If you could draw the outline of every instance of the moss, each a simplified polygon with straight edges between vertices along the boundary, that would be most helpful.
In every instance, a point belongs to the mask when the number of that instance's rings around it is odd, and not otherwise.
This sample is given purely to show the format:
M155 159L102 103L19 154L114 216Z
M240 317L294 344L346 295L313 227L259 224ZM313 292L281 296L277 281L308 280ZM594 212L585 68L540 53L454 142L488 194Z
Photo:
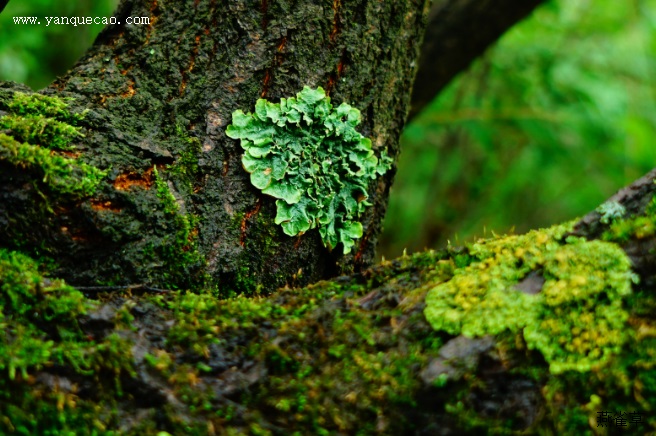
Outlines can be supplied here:
M612 244L599 241L587 241L572 237L565 242L560 241L569 226L557 226L546 230L530 232L522 236L512 236L472 245L470 252L476 260L466 267L457 270L450 281L436 286L427 295L426 317L435 329L471 337L500 334L505 331L522 332L529 349L538 349L550 365L553 374L568 370L588 371L594 366L603 363L619 351L626 340L626 322L629 316L624 307L624 299L630 294L632 275L629 260L620 248ZM538 293L523 292L517 288L524 279L538 281Z
M7 368L0 391L12 396L0 412L10 417L13 428L24 428L23 433L43 434L46 425L55 435L77 430L89 434L114 432L131 400L133 379L162 380L172 401L141 408L140 421L125 434L156 434L164 429L171 434L293 434L398 434L433 424L470 433L506 434L529 433L588 434L595 430L598 411L639 411L644 419L638 432L656 428L652 405L656 403L656 328L654 291L637 286L629 293L633 277L625 256L614 243L567 238L568 224L519 236L507 236L479 242L465 248L422 253L385 262L361 274L297 289L285 288L268 297L216 299L211 293L172 292L116 305L111 333L90 342L75 324L78 316L89 310L83 297L73 290L53 295L47 306L55 309L50 322L37 322L30 317L39 300L53 293L37 291L42 287L68 288L61 282L47 281L37 272L35 263L21 255L4 253L7 260L0 276L11 292L12 310L2 312L24 341L9 339L16 351L10 353L31 359L17 362L13 381ZM459 363L444 358L444 345L459 334L474 336L493 334L495 345L478 361L460 364L457 379L444 372L431 383L421 374L433 363L456 367ZM31 375L53 363L70 364L79 382L99 384L98 395L82 397L67 391L32 395ZM131 337L152 337L150 318L138 319L150 303L164 311L156 325L164 338L157 338L144 355L144 368L134 369ZM438 331L424 319L424 302L428 293L427 306L443 310ZM169 189L161 194L162 207L173 217L180 212ZM532 405L512 403L517 398L534 398L512 389L528 385L537 398ZM517 410L533 409L535 420L525 422Z
M173 229L169 229L169 233L155 249L159 258L163 260L165 270L161 272L164 286L171 287L176 289L183 288L199 290L206 285L208 278L204 271L205 261L198 251L197 242L196 218L193 214L181 213L179 205L166 182L159 174L156 167L153 171L157 193L162 209L168 220L172 221Z
M497 337L497 348L504 356L535 349L548 366L543 366L540 359L525 360L519 373L544 385L543 392L548 421L556 433L589 434L602 410L614 415L620 411L641 412L643 429L653 427L656 420L644 418L656 398L652 376L654 339L640 331L652 331L654 299L649 292L640 290L629 260L621 248L610 241L622 242L650 236L656 202L652 201L643 216L608 219L604 241L588 241L567 235L572 225L563 225L518 236L507 236L479 242L468 247L466 253L447 261L443 271L452 270L452 275L437 275L427 295L425 314L434 329L454 335L477 337L491 334ZM447 410L466 428L497 428L492 433L504 434L512 427L506 422L481 418L481 414L462 401L450 402ZM439 384L445 389L454 384L448 377ZM480 380L478 374L465 377L473 381ZM473 385L469 384L464 391L470 393ZM458 257L468 261L456 264Z
M82 136L78 128L66 123L40 115L29 115L25 116L13 115L7 115L0 118L0 129L6 129L12 131L12 135L15 139L32 144L43 144L44 147L59 150L72 150L70 142L76 138Z
M50 192L59 195L77 197L86 197L92 195L99 183L105 177L106 172L76 160L54 155L46 148L26 143L21 143L0 132L0 159L5 161L15 166L39 173L41 183L49 188Z
M656 195L647 206L644 214L637 216L614 220L610 226L602 236L603 240L622 243L634 239L640 240L656 235Z
M31 115L44 116L58 120L65 123L74 124L83 119L84 113L71 113L68 108L68 103L67 99L39 94L28 94L20 92L15 92L11 101L8 102L7 109L12 113L19 115L27 116Z
M201 144L198 138L189 136L182 126L178 125L176 127L176 135L186 146L178 157L174 165L170 165L168 168L171 173L179 176L184 179L186 185L190 193L193 191L193 186L200 174L198 163L198 158L201 148Z
M21 254L0 249L0 324L4 333L0 341L0 412L0 432L25 435L38 434L48 435L73 434L114 434L106 429L115 419L92 401L81 401L76 394L75 389L63 381L61 386L57 383L52 387L35 387L33 374L46 367L57 366L66 367L70 378L90 376L104 372L115 374L115 385L109 388L113 395L120 392L120 377L132 373L130 345L115 333L98 342L91 340L79 326L78 319L93 308L94 304L89 302L82 294L59 280L50 280L42 276L33 260ZM99 387L98 395L104 390Z
M60 98L44 96L39 94L24 94L17 91L6 105L9 114L0 118L0 128L6 132L0 134L0 161L4 161L12 165L38 174L41 185L47 187L52 195L78 198L92 195L100 182L108 173L75 158L71 158L54 151L59 150L72 150L71 141L82 135L75 124L83 118L83 114L73 114L68 111L66 101Z

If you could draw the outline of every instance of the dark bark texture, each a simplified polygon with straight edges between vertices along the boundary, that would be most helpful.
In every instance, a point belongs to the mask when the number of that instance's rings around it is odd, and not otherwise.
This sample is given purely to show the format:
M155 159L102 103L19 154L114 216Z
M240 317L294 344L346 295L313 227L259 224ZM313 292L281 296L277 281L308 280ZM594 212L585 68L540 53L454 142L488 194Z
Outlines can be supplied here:
M196 287L209 283L235 292L252 291L259 285L271 290L288 282L308 283L371 263L393 173L370 184L371 207L362 219L366 231L356 250L346 257L324 248L316 230L295 238L284 235L280 226L274 224L275 200L255 190L241 164L242 151L238 142L224 136L234 110L252 111L256 100L263 97L273 101L294 95L306 85L325 88L335 104L346 101L362 111L361 132L372 140L376 153L398 154L398 140L409 106L409 99L428 6L425 1L230 1L152 1L122 1L115 15L122 24L129 17L149 17L150 25L114 25L102 32L89 52L67 75L57 80L45 93L74 98L71 111L88 110L81 125L86 136L75 145L83 161L110 172L91 199L45 204L41 192L25 182L28 178L8 166L2 170L3 197L0 206L0 220L10 230L0 235L0 244L50 256L60 264L57 274L78 285L144 283L155 286ZM167 213L157 193L155 172L176 199L177 213Z

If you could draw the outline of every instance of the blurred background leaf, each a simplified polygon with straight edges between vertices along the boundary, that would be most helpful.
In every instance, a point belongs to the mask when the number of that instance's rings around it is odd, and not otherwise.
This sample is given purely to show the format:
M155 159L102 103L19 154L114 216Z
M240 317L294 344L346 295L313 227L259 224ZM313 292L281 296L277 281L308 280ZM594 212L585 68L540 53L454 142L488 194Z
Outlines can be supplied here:
M90 45L104 26L100 25L78 26L46 24L45 16L110 17L119 0L94 0L67 2L50 0L33 0L27 1L11 0L0 16L0 80L8 80L24 83L36 90L46 86L73 66ZM40 18L41 24L14 24L13 17L36 16Z
M388 258L397 257L406 247L408 252L443 246L450 239L453 244L495 233L520 232L577 217L593 209L618 189L644 174L656 165L656 84L654 80L656 45L656 0L559 0L546 3L529 18L513 28L482 58L450 84L448 88L407 127L402 138L402 151L378 252Z
M400 255L405 247L409 251L441 247L449 239L454 243L497 232L522 231L579 216L594 208L615 191L643 174L656 165L656 83L653 79L656 60L656 0L553 0L540 7L532 16L509 31L503 38L466 72L460 75L425 111L408 125L402 138L402 152L378 253L390 258ZM118 0L64 2L51 0L11 1L0 16L0 80L15 80L38 90L66 72L90 45L102 26L13 25L13 16L111 16Z

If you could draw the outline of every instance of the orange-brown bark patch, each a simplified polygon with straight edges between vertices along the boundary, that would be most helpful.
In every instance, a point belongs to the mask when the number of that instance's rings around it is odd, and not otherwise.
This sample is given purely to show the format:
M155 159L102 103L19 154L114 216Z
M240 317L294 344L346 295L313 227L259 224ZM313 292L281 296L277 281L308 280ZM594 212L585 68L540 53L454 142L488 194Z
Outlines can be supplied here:
M93 210L98 211L110 211L116 213L120 212L122 210L120 207L116 206L110 201L95 200L91 200L91 206Z
M246 212L243 219L242 219L240 228L241 232L240 240L240 244L242 247L245 245L247 225L249 220L256 214L259 212L261 205L260 201L258 200L254 208L250 211Z
M144 189L150 189L153 183L153 166L141 174L134 172L129 172L121 174L117 177L113 184L115 188L120 191L128 191L131 187L136 186L142 187Z

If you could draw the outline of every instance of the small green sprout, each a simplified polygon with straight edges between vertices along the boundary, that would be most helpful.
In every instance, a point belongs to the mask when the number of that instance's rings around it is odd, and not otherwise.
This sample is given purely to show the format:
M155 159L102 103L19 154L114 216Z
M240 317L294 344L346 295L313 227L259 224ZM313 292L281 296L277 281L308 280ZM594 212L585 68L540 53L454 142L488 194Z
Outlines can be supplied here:
M366 207L370 205L367 192L368 180L383 174L391 168L392 159L383 151L380 160L373 154L371 141L354 129L361 121L360 111L343 102L335 109L322 88L312 89L306 86L296 97L284 98L277 105L261 98L256 102L255 113L244 114L240 109L233 113L233 121L226 132L229 137L241 140L241 145L245 152L241 161L245 170L250 173L251 184L266 194L278 198L275 224L281 224L286 235L294 236L318 227L324 245L332 250L341 241L345 255L354 247L354 240L362 237L363 228L358 219Z

